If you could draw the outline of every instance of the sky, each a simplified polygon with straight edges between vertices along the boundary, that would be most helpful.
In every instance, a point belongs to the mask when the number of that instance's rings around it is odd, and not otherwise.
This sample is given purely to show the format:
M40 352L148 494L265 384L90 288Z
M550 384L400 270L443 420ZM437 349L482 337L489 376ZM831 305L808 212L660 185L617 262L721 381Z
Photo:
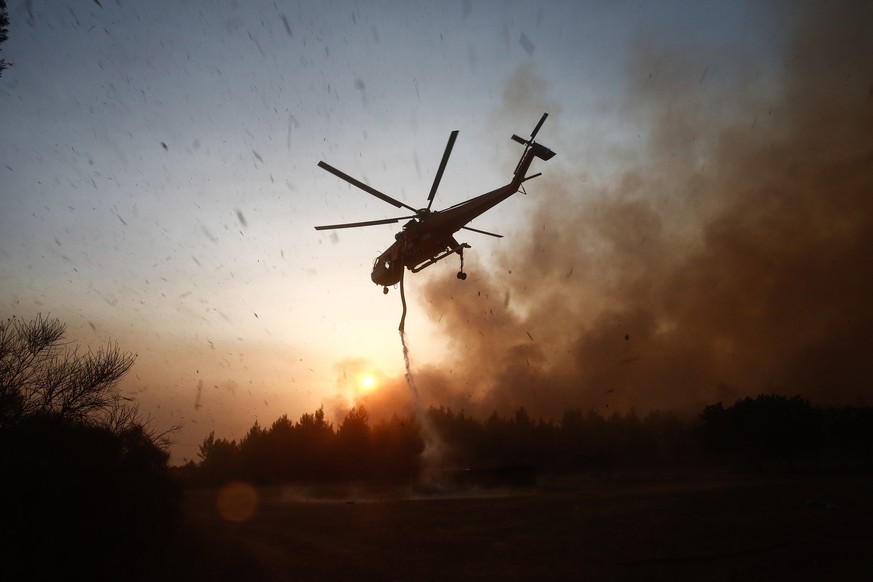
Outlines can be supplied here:
M138 358L122 389L159 428L179 423L173 460L192 459L207 433L238 439L256 421L267 426L283 413L294 419L321 406L336 420L352 405L365 403L373 418L411 406L397 327L402 309L397 289L386 295L368 279L373 259L393 242L396 225L318 233L312 226L393 217L402 213L316 167L320 159L414 207L423 206L451 130L460 132L433 207L444 208L507 183L522 150L509 136L528 135L544 111L550 115L536 138L558 155L531 168L544 175L471 225L505 235L501 240L465 232L467 281L457 281L454 258L407 278L407 331L412 369L423 401L485 415L524 407L535 415L557 416L567 407L609 411L685 410L763 392L798 394L830 404L870 403L873 275L873 13L864 3L842 2L222 2L40 1L9 2L10 31L1 56L13 64L0 79L0 316L26 319L42 312L68 324L68 338L95 349L112 340Z

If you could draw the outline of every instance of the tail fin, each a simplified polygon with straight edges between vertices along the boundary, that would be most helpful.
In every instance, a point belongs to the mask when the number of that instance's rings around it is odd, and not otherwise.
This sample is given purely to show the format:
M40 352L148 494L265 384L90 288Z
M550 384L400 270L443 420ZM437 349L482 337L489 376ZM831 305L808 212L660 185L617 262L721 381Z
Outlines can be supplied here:
M534 148L534 155L544 160L548 160L556 154L548 148L531 140L526 140L515 134L513 134L511 139L521 144L526 146L525 154L527 152L527 148Z
M556 154L548 148L534 141L536 135L542 126L549 113L544 113L531 134L530 138L526 140L514 133L510 139L525 146L525 150L515 169L514 173L517 178L524 179L524 176L534 156L544 160L549 160Z
M555 152L539 143L534 143L530 146L535 156L543 160L548 160L555 156Z

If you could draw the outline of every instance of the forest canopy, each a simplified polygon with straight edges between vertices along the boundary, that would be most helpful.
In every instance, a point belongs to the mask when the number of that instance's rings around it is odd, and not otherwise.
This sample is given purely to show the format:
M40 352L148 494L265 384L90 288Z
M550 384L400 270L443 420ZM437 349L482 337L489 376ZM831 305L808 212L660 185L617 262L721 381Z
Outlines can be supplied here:
M603 472L631 469L659 470L683 467L720 466L759 470L832 469L873 470L873 407L822 408L804 399L771 394L741 399L726 407L722 402L708 406L692 419L665 412L654 412L640 418L634 412L604 416L598 412L567 409L559 420L532 419L522 406L509 418L494 413L484 421L444 407L431 407L424 416L426 427L412 413L371 424L365 407L354 407L336 427L325 419L323 408L303 415L295 424L285 414L267 428L255 423L240 440L229 440L210 433L200 446L198 463L191 462L184 468L189 479L198 484L218 484L236 479L260 484L358 479L401 480L414 481L434 471L448 475L462 470L525 466L538 473Z

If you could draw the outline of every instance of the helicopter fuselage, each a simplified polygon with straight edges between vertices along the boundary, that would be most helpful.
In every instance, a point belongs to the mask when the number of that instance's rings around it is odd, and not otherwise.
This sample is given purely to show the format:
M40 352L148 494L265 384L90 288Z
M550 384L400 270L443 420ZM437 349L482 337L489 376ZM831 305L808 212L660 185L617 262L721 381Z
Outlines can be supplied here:
M554 155L552 151L536 143L525 155L517 166L513 179L509 184L440 211L420 211L419 217L410 220L395 237L396 241L375 260L370 279L376 284L385 287L399 283L404 267L413 271L420 270L425 263L430 264L437 261L439 256L461 251L462 245L455 240L453 235L474 219L518 192L534 157L548 159Z

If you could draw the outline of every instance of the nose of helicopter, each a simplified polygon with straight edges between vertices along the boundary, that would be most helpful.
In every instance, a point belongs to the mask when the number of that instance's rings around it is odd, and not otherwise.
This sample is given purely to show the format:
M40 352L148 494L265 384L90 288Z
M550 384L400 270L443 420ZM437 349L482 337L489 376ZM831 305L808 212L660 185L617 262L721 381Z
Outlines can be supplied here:
M399 261L393 261L380 256L375 260L371 275L371 280L376 284L385 287L393 285L399 282L401 273L402 266Z

